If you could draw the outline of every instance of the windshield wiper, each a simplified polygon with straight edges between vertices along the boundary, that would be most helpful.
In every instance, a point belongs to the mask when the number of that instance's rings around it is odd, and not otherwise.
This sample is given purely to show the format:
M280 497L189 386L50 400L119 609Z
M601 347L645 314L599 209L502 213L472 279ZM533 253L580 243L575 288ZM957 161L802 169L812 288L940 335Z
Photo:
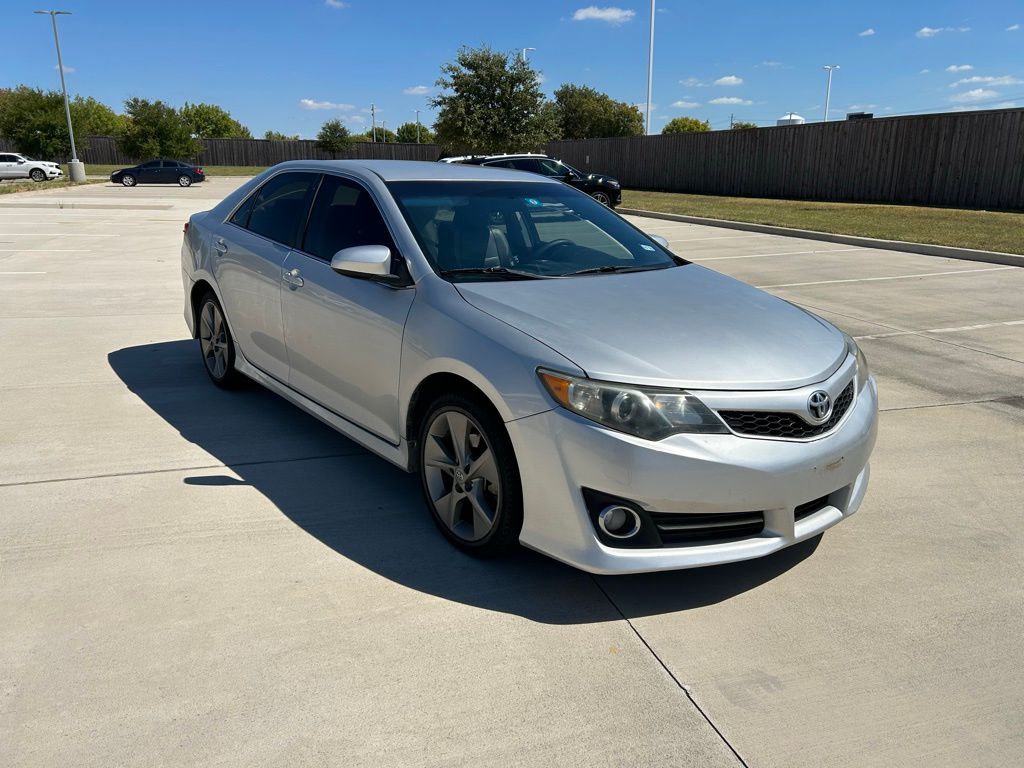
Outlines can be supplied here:
M460 275L464 274L469 275L475 274L490 275L507 279L544 279L545 276L534 273L510 269L500 266L494 266L490 267L478 267L456 268L439 271L441 276Z
M631 272L648 271L666 268L661 266L638 266L616 265L603 265L601 266L587 268L572 272L564 273L561 277L589 274L623 272Z

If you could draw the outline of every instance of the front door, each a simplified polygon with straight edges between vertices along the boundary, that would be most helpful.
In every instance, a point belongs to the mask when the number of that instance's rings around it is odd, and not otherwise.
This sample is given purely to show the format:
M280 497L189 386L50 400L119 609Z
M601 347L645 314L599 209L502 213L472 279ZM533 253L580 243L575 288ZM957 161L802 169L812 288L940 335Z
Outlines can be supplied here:
M245 358L256 367L282 382L288 381L288 355L284 344L281 299L285 261L290 249L299 242L312 197L320 174L297 172L280 174L271 178L237 210L230 220L215 229L213 258L215 275L231 331Z
M398 391L403 331L414 296L415 288L395 288L378 282L338 274L331 269L330 260L339 249L359 245L384 245L392 250L394 270L399 260L393 239L370 193L357 182L326 174L312 208L302 247L289 253L284 268L288 278L282 289L284 327L290 365L289 385L314 401L393 444L399 444Z

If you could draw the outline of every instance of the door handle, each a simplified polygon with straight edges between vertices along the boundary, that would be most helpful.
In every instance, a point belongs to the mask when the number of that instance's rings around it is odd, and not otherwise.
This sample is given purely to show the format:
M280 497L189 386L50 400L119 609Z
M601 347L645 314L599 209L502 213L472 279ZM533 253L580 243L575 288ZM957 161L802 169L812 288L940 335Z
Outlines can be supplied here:
M304 285L304 280L301 278L299 269L293 269L289 270L285 270L282 277L285 282L295 287L300 287Z
M219 238L214 242L214 247L217 252L221 254L226 253L228 249L228 247L223 239L224 238Z

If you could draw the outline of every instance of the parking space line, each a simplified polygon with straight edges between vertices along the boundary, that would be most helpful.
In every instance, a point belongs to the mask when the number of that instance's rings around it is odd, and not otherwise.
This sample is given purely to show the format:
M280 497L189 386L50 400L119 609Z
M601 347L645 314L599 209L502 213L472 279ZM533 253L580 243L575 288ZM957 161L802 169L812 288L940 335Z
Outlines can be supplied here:
M11 253L36 253L40 252L51 253L72 253L91 252L91 249L47 249L25 248L17 248L13 249L0 249L0 252Z
M819 249L803 251L772 253L757 254L701 258L696 256L688 260L699 262L725 260L758 258L765 257L810 254L816 254L870 250L864 247L852 247L850 248Z
M43 275L47 274L46 272L36 271L6 271L4 272L0 272L0 275Z
M837 284L897 280L941 276L948 276L1020 269L1014 266L1006 266L989 268L913 274L879 277L819 281L785 284L761 285L756 287L765 289L770 288L797 287Z
M762 238L769 237L774 237L773 235L757 234L745 235L710 237L688 238L684 239L668 238L669 242L685 242L708 241L713 241L737 239Z
M5 232L4 236L14 236L18 237L22 236L45 237L88 237L99 238L120 237L120 234L104 234L82 233L69 232L61 233L41 233L37 232L31 233L17 233Z
M883 339L908 335L916 335L924 333L933 334L963 332L1001 327L1024 325L1024 320L1008 321L978 324L966 326L929 329L918 331L899 331L887 333L859 336L853 337L858 340L864 340Z

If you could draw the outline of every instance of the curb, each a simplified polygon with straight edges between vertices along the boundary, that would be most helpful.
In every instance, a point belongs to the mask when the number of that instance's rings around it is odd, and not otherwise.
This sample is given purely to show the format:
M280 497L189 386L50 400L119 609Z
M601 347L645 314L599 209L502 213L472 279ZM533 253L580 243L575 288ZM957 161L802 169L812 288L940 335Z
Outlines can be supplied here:
M1013 266L1024 268L1024 255L1019 255L921 243L885 240L857 236L845 235L759 224L633 209L619 206L616 213L623 214L767 234L845 244L870 248Z

